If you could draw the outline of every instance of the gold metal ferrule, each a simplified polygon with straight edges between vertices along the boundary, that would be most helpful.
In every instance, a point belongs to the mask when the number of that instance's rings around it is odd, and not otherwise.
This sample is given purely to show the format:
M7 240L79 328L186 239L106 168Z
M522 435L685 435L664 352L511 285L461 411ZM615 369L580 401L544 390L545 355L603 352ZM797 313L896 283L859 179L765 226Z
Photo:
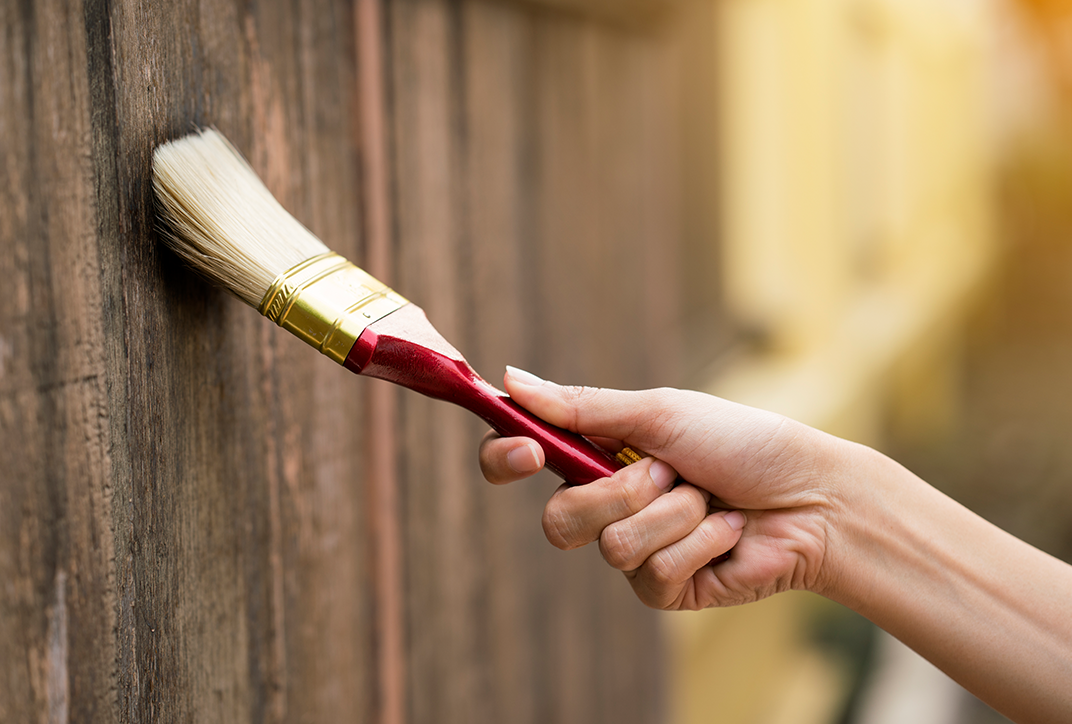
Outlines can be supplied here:
M303 261L279 275L273 282L258 308L261 313L337 362L343 364L355 342L369 325L407 304L407 300L367 273L333 251Z
M624 447L621 451L617 453L615 457L624 467L635 463L641 461L641 456L634 450L628 447Z

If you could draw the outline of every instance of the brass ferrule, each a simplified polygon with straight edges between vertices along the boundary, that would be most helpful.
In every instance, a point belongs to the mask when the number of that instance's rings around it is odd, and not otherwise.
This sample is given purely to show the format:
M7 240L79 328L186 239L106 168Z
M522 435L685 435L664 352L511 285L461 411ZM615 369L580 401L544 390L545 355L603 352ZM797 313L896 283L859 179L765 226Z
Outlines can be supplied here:
M368 326L407 304L407 300L344 258L331 251L303 261L279 275L274 281L258 307L259 312L340 364L344 363L353 345Z
M624 467L635 463L641 461L642 457L634 450L628 447L624 447L621 451L616 454L616 458Z

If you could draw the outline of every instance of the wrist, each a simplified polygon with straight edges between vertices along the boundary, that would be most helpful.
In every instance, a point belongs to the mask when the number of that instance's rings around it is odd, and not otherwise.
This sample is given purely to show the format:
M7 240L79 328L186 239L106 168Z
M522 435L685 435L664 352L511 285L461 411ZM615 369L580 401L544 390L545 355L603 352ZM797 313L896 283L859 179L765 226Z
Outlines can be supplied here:
M852 566L844 560L849 549L859 548L859 542L853 534L856 520L867 494L860 485L885 458L873 450L814 429L800 426L802 433L798 435L791 456L796 462L787 472L789 479L795 478L789 505L794 509L795 529L790 547L797 561L791 574L791 588L835 598L832 594L850 577L841 572Z
M897 528L912 520L912 510L924 505L929 491L936 491L890 458L867 446L836 438L830 438L831 449L826 457L828 463L822 477L825 505L823 513L825 536L822 560L808 590L859 610L860 598L873 588L873 577L879 575L889 538L905 535Z

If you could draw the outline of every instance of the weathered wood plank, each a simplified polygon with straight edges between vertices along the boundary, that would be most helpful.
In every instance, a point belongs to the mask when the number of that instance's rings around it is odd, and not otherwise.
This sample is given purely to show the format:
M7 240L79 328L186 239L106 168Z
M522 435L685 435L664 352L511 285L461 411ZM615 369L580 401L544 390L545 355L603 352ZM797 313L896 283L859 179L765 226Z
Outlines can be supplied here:
M535 218L538 241L528 250L536 279L537 308L530 310L539 345L534 352L535 373L571 385L592 381L598 323L593 313L603 288L592 272L597 260L594 248L598 224L592 163L594 126L590 80L592 51L598 30L572 20L551 16L538 18L536 29L536 66L533 83L538 152L535 171L537 182ZM542 703L542 719L566 722L600 721L595 696L600 675L592 632L595 621L594 611L564 599L559 591L576 591L589 598L592 578L609 574L597 567L598 554L588 549L573 555L558 553L543 563L540 578L545 590L541 604L545 611L543 665L547 691Z
M101 299L90 132L90 84L87 76L85 27L79 4L44 2L2 8L0 63L0 143L5 179L0 215L0 275L4 280L0 314L0 464L3 483L0 487L0 577L4 581L0 604L0 658L7 676L0 678L0 720L31 721L40 718L107 721L114 677L111 629L113 605L110 488L99 482L110 478L110 431L104 366L105 346L100 314Z
M228 296L195 278L156 242L149 174L152 147L199 125L215 124L240 147L283 204L333 248L361 263L367 258L362 138L354 6L345 0L157 3L48 0L0 7L0 204L0 452L0 719L96 721L651 721L658 703L654 623L593 550L567 556L548 547L539 528L540 509L555 483L548 475L502 490L481 484L474 454L483 426L460 409L402 394L394 444L376 459L398 461L400 506L378 491L374 510L401 523L404 557L380 556L369 527L369 426L394 423L365 417L372 381L353 378ZM635 385L650 382L659 361L621 335L620 318L647 336L672 310L657 307L669 278L651 249L672 209L650 186L670 169L660 135L670 123L648 107L664 78L651 50L659 41L585 16L508 3L405 0L389 4L383 26L392 157L380 183L393 182L394 236L382 214L377 266L393 253L394 285L418 304L494 383L507 362L567 381ZM397 645L405 627L406 670L376 672L386 642ZM373 588L405 584L397 613L374 609L396 599ZM383 698L405 696L406 712Z
M337 394L343 378L322 373L323 360L277 334L227 297L209 290L157 251L151 230L151 202L145 182L148 154L161 132L182 132L194 122L227 125L227 118L254 118L256 139L305 138L289 160L274 148L272 169L252 155L281 197L296 180L277 172L303 163L301 189L308 203L286 199L332 245L356 256L356 180L352 154L339 154L353 136L346 104L332 104L328 116L313 106L320 82L332 98L353 90L352 47L345 6L313 8L289 43L273 44L275 59L254 58L266 68L273 60L284 68L282 88L239 80L232 71L243 67L244 49L229 41L242 36L254 46L257 18L250 14L242 21L223 7L206 7L201 17L181 7L170 13L116 3L109 23L117 46L118 119L125 133L109 142L121 152L113 181L120 189L120 236L96 238L108 280L122 267L125 368L109 370L108 389L134 403L110 407L126 415L130 496L115 504L115 529L122 533L119 587L120 705L127 720L151 719L164 711L211 719L282 719L290 711L352 714L366 695L368 633L364 602L360 478L346 452L363 439L360 394L349 378L349 393ZM40 325L74 341L34 355L85 384L95 378L80 366L100 363L76 337L101 326L102 300L67 299L81 287L65 282ZM106 223L80 219L87 201L60 205L75 213L51 214L57 224L73 218L79 229L45 228L56 250L41 257L49 265L39 273L73 281L79 254L97 254L94 244L78 245L74 232L91 233ZM80 101L77 94L48 85L79 75L50 58L45 79L33 79L42 102ZM50 18L48 6L35 7L35 33L77 32L85 27L80 18ZM35 189L53 204L73 200L62 166L48 166L43 175L52 186ZM86 416L68 404L50 404L48 431L93 430L86 420L58 424L56 414ZM43 138L27 146L84 165L90 154ZM69 113L50 126L87 142L89 130L73 128ZM279 108L301 108L300 89L308 114L279 127ZM98 465L84 467L105 493L111 476ZM195 45L171 30L186 26L204 27ZM110 158L99 157L97 199L112 192L100 189ZM53 320L54 310L89 315L87 320ZM269 27L294 27L294 17L267 17ZM106 118L91 134L96 142L108 142ZM65 469L55 477L69 489L78 479ZM81 526L77 516L42 515L49 519ZM38 47L56 53L56 38L46 35ZM94 188L91 170L82 190L92 204ZM57 460L76 464L74 452L61 447ZM115 685L91 686L96 696L109 697ZM262 349L251 366L244 348ZM67 567L55 581L75 582ZM350 671L352 682L327 674ZM241 143L242 128L225 130ZM250 85L263 94L234 92ZM106 586L107 575L86 577ZM93 628L81 625L77 635L90 635ZM96 667L107 678L112 666Z
M475 508L471 429L464 411L406 394L401 406L404 434L401 478L406 539L410 712L411 719L450 722L487 720L488 671L481 655L483 560L474 534L481 521ZM459 253L465 224L460 151L458 60L456 55L457 9L446 3L404 2L391 4L392 51L399 264L398 289L422 307L443 335L461 346L463 298L467 288Z
M526 219L534 184L527 164L534 149L531 127L527 119L533 58L531 21L514 7L485 3L465 3L459 23L459 77L465 142L461 151L465 172L463 188L467 229L463 243L468 289L465 300L465 348L470 362L494 384L499 384L506 363L526 366L533 341L527 331L529 277L522 265L522 246L533 241ZM532 592L530 543L547 554L539 528L539 506L551 488L547 479L499 489L481 484L478 490L481 525L476 544L484 554L483 655L491 679L487 704L491 721L539 722L539 667L538 616ZM475 419L470 426L470 439L478 439L486 430Z

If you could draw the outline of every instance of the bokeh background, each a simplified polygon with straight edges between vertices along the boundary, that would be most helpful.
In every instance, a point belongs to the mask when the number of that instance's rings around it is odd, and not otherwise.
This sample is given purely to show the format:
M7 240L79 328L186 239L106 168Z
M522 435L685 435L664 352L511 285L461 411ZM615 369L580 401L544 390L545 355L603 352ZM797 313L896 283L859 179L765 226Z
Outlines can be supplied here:
M697 365L688 379L699 388L788 415L883 450L988 519L1067 561L1072 555L1072 145L1067 104L1072 78L1072 3L1043 0L722 0L708 8L717 31L720 286L732 337L707 369ZM731 722L964 724L1006 721L906 648L856 616L808 595L786 595L752 607L667 619L675 649L675 722Z

